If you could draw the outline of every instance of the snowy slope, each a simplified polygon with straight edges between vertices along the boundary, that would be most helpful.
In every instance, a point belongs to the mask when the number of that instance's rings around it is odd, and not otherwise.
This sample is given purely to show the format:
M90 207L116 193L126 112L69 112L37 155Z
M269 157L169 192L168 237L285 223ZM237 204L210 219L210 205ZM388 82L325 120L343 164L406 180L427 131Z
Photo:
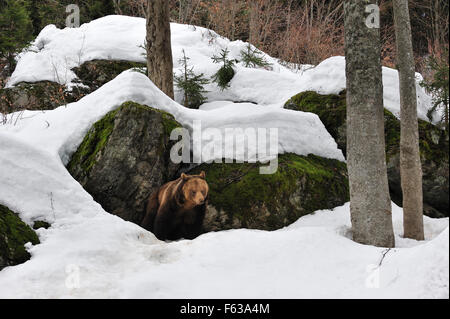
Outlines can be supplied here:
M402 220L401 208L395 207L393 212L397 243L397 248L387 254L380 268L370 268L379 264L385 249L359 245L349 239L349 205L302 218L287 228L273 232L249 230L235 230L205 234L192 241L160 242L150 233L137 226L105 212L68 173L63 164L93 122L109 110L130 99L170 111L181 121L188 121L189 116L203 116L206 123L213 123L224 116L223 107L212 111L188 110L171 101L140 73L128 71L78 102L48 112L25 112L16 125L0 126L0 203L20 213L21 217L30 224L35 220L45 220L53 224L50 229L37 231L42 244L29 247L32 259L21 265L6 268L0 272L0 298L129 298L318 298L448 298L449 242L448 219L435 220L425 217L426 241L421 243L401 238ZM298 112L295 122L332 141L317 118ZM274 108L267 116L278 116L281 122L291 123L284 116L295 117L295 112ZM246 119L254 124L264 124L264 120L254 123L254 117L259 115L247 105L250 109L235 119L244 124ZM302 135L283 135L284 140L294 142L294 138L301 139ZM373 288L373 275L376 279L380 288ZM338 155L335 145L327 150ZM314 126L307 124L312 119Z
M193 119L201 119L203 128L213 127L223 130L230 127L277 127L279 131L279 151L316 155L344 160L341 152L316 115L281 109L282 103L288 98L304 89L314 89L324 93L338 93L345 85L345 75L342 70L344 58L336 57L325 61L314 69L297 74L274 63L274 71L248 69L240 66L229 90L222 93L211 85L210 101L198 110L186 109L163 94L148 78L137 72L127 71L78 102L62 106L52 111L29 111L9 115L13 120L6 125L0 125L0 203L18 212L23 220L31 225L34 220L46 220L52 224L52 228L37 230L42 244L28 247L32 257L27 263L0 270L0 298L162 298L445 298L449 298L449 219L425 219L426 242L402 239L402 210L394 205L393 214L397 248L390 250L357 244L350 239L349 205L303 217L285 229L272 232L240 229L205 234L192 241L162 242L140 227L109 214L73 179L64 167L91 125L109 111L130 100L170 112L186 127L191 127ZM54 79L51 59L61 62L60 74L68 74L66 83L71 80L69 69L87 60L98 58L141 60L139 51L132 48L143 40L144 24L142 19L110 16L92 22L77 29L58 30L50 25L42 31L36 43L41 43L39 53L24 53L10 84L28 80ZM217 68L205 56L227 45L235 55L245 44L217 38L211 45L207 30L173 24L174 54L179 55L183 47L195 65L195 70L211 74ZM395 102L395 87L390 94L385 82L385 97ZM388 79L394 79L394 71L384 70ZM259 104L235 103L231 101L251 101ZM77 59L80 47L84 53Z
M387 253L380 268L371 273L373 265L379 264L386 249L356 244L347 237L350 225L348 204L333 211L324 211L302 218L290 227L274 232L247 230L234 230L205 234L192 241L160 242L150 233L137 226L105 212L70 176L57 158L3 132L0 136L0 149L9 151L0 153L1 202L18 211L26 221L43 218L53 223L51 229L38 231L41 244L28 248L33 257L26 263L0 271L0 298L233 298L438 298L448 298L449 240L448 219L436 220L425 218L427 242L422 243L401 239L401 209L394 207L394 221L398 248Z
M125 60L145 62L143 45L145 37L145 19L122 16L107 16L75 28L58 29L53 24L44 28L27 52L21 54L16 69L6 86L12 86L20 82L31 82L47 80L70 85L76 76L71 70L85 62L96 59ZM268 62L272 63L273 70L252 69L237 65L235 78L231 81L231 88L223 92L214 84L207 86L209 103L217 100L248 101L263 105L281 107L293 95L306 90L312 90L324 94L338 93L346 87L345 76L345 57L334 57L324 61L316 67L300 72L292 72L278 63L276 59L265 55ZM174 71L178 72L180 66L178 62L184 49L196 73L204 72L206 76L212 76L219 67L210 58L225 48L229 49L231 58L239 59L241 50L246 49L246 43L239 41L230 41L205 28L171 23ZM399 93L398 74L396 70L383 67L384 95L385 107L399 117ZM418 84L417 86L418 104L418 113L420 118L427 120L426 114L431 105L431 99ZM178 93L176 99L179 103L182 97Z

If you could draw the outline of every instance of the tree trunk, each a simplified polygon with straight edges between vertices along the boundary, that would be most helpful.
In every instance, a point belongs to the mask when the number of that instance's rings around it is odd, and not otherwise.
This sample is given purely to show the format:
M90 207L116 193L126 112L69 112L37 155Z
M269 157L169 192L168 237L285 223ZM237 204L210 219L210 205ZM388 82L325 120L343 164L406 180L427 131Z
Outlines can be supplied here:
M422 172L419 148L419 139L417 109L416 84L415 75L415 64L413 52L408 4L408 0L393 0L397 56L397 65L399 74L400 86L401 122L400 157L400 164L401 182L403 197L404 221L404 237L419 240L424 240L423 215Z
M148 5L146 23L146 38L147 60L148 76L154 83L160 89L168 96L173 99L174 98L173 83L173 66L171 44L170 22L169 13L169 2L164 0L148 0Z
M384 134L384 117L380 34L378 28L369 28L366 24L366 5L375 4L376 0L366 1L345 0L345 41L347 88L347 158L350 186L350 203L353 240L363 244L386 247L395 247L395 241L392 221L391 206L387 175Z

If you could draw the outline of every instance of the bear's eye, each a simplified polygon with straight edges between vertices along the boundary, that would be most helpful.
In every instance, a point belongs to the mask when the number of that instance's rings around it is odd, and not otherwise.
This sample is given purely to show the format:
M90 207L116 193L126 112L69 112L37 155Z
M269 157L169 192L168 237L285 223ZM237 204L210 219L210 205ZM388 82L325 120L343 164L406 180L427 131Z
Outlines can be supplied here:
M196 193L196 191L191 191L192 195L195 195Z

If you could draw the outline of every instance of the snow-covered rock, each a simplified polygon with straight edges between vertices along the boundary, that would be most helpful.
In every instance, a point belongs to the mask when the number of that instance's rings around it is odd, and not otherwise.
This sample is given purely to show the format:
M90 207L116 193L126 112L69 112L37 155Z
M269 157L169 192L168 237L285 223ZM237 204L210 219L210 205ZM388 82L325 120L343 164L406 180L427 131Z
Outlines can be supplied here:
M344 160L341 150L337 149L337 144L325 128L317 115L278 108L263 108L249 103L245 104L241 103L233 104L226 107L210 111L197 110L185 108L172 100L164 94L143 74L130 70L123 73L97 90L77 102L63 106L51 111L26 111L22 113L9 114L9 118L20 117L18 121L14 120L8 121L10 124L0 127L0 132L5 131L9 132L33 145L37 145L55 155L59 154L64 163L68 163L72 154L77 148L92 125L110 111L116 108L126 101L132 101L166 111L174 116L177 121L187 128L193 130L194 121L199 121L203 133L210 127L219 130L224 137L226 128L254 128L267 129L274 128L278 129L278 153L295 153L299 155L313 154L327 158ZM203 161L214 159L213 154L205 154ZM205 143L210 140L206 133L202 138ZM236 154L242 158L243 154ZM224 138L223 144L227 143ZM267 143L271 142L268 138Z
M439 128L423 120L419 120L419 139L423 177L424 213L432 217L449 217L449 143L446 133ZM347 112L345 91L338 95L321 95L315 92L307 91L294 96L286 103L285 108L317 114L327 129L336 141L340 149L345 153L347 140L346 127L346 116ZM385 110L384 114L387 168L391 197L397 204L402 205L402 195L400 171L400 121L391 113Z
M29 260L30 256L25 247L28 242L35 244L39 244L39 240L35 232L26 224L20 219L18 215L13 212L6 207L0 204L0 270L7 266L11 266L19 264Z
M105 210L126 220L140 224L145 214L146 205L150 194L157 190L162 185L175 178L180 166L170 161L170 152L176 141L170 141L171 130L182 126L175 121L170 114L132 102L126 102L117 109L107 114L99 121L94 124L73 156L67 167L72 176L82 185Z

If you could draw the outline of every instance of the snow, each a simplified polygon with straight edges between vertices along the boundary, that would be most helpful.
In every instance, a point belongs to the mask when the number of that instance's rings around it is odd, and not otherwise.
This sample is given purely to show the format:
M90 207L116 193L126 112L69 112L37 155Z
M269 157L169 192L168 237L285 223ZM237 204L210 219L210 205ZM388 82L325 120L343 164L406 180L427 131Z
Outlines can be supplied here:
M69 28L59 29L52 25L45 27L27 51L20 55L16 68L6 86L10 87L22 82L33 82L45 80L66 84L70 89L76 76L71 69L91 60L100 59L145 62L143 45L145 37L145 19L115 15L104 17L82 25L78 28ZM332 57L313 67L306 65L291 70L283 66L275 58L262 54L271 65L272 70L246 68L240 62L236 67L236 74L231 83L231 88L223 92L214 84L206 85L208 102L221 100L253 102L263 106L275 106L281 108L290 97L303 91L312 90L324 94L336 94L346 88L345 65L345 57ZM212 62L211 57L226 48L230 51L230 58L239 60L241 50L245 50L247 43L240 41L231 41L218 35L213 31L204 28L172 23L171 25L174 72L179 72L180 66L179 61L184 49L195 72L211 77L220 67ZM385 107L399 118L400 110L398 71L383 66L384 98ZM420 78L418 73L417 78L418 114L421 119L428 120L426 114L431 105L431 98L419 84ZM177 91L176 100L180 103L183 95Z
M225 130L231 128L278 129L278 153L292 152L301 155L314 154L323 157L344 161L342 151L338 149L337 144L327 131L317 115L310 113L300 112L279 108L262 108L249 103L232 103L226 107L210 111L189 109L182 106L172 100L164 94L143 74L131 70L124 72L114 79L89 95L74 103L68 104L51 111L27 111L9 115L9 124L0 128L0 132L5 131L13 134L17 137L54 155L59 155L64 163L67 163L91 126L108 112L116 108L126 101L132 101L170 112L185 127L193 129L194 120L201 122L203 145L208 142L208 129L216 129L225 137ZM204 162L215 159L213 155L205 154ZM244 154L236 153L235 159L245 159ZM271 147L267 138L266 151ZM230 138L241 136L238 132ZM245 140L240 143L236 140L236 145L242 145ZM18 121L10 119L15 117L19 117ZM227 140L223 138L222 142L224 146Z
M30 225L37 220L44 220L52 224L51 228L37 230L41 243L37 245L26 244L32 258L23 264L3 269L0 273L0 298L449 298L449 219L424 218L426 241L419 242L402 238L402 209L393 204L393 220L397 247L391 250L358 244L351 240L349 204L303 217L290 226L273 232L243 229L207 233L191 241L162 242L140 227L107 213L70 175L64 167L92 124L105 114L129 100L170 112L184 126L193 129L193 120L201 120L202 129L215 128L222 132L231 127L278 128L280 153L293 152L302 155L313 153L320 156L344 160L342 153L317 116L313 114L286 110L281 107L286 99L302 90L313 89L323 93L336 93L345 87L344 58L336 57L325 61L315 68L296 73L284 68L272 58L273 71L245 68L239 65L229 90L222 92L210 85L209 101L198 110L187 109L166 96L145 76L137 72L127 71L77 102L65 105L51 111L28 111L10 114L8 124L0 126L0 203L19 213L21 218ZM9 86L22 81L55 80L51 60L55 61L64 84L74 80L69 68L91 59L111 59L142 60L137 45L143 40L144 24L143 19L114 16L109 16L84 25L79 29L58 30L53 26L46 27L35 42L41 51L23 53ZM175 56L179 55L183 47L191 58L197 72L213 73L216 67L205 56L226 45L235 56L245 44L211 36L207 29L172 24ZM395 71L385 69L385 96L396 108ZM386 87L386 82L393 87L391 92Z

